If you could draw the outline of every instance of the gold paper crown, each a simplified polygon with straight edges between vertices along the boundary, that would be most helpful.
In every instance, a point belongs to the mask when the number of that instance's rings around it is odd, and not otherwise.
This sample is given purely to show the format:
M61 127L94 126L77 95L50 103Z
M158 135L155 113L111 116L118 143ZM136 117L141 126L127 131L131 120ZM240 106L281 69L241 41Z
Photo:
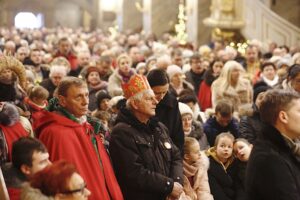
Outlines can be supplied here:
M151 88L148 82L146 77L145 76L134 74L127 83L122 83L122 87L124 94L125 98L128 99L136 94L140 92Z

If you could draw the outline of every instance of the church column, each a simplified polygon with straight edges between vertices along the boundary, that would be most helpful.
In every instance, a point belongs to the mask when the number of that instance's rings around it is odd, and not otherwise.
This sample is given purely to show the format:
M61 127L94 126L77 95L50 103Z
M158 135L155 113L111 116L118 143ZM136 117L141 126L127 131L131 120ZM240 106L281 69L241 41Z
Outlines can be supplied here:
M187 23L187 27L188 41L191 42L197 47L201 45L206 44L209 42L211 29L203 24L202 20L210 16L210 10L209 12L210 4L211 0L186 0L186 5Z
M52 28L56 26L57 25L56 22L54 12L54 7L50 7L46 10L44 10L44 26L47 27Z
M122 0L118 3L117 8L117 20L120 32L121 31L131 30L134 31L138 31L142 29L142 12L141 12L137 9L136 4L137 3L141 4L141 1L143 0L135 0L137 1L131 0Z
M157 0L144 0L144 2L147 1L151 1L151 2L147 4L150 4L150 9L148 17L148 27L152 27L147 29L151 32L157 35L157 36L161 36L164 32L168 32L174 30L174 26L177 22L179 0L163 0L165 1ZM145 2L144 4L147 9L147 5ZM146 8L146 12L147 14L147 10Z

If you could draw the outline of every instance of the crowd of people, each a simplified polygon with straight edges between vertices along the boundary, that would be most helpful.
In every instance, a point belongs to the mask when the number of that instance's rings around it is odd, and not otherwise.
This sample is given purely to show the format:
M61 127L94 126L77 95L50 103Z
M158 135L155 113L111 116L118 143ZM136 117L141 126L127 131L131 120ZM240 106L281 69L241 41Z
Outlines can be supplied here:
M300 46L289 47L273 42L266 48L257 40L250 41L244 52L239 52L220 39L199 47L188 44L181 44L167 32L158 40L154 34L133 33L129 32L115 34L99 30L88 32L59 27L54 29L14 29L0 28L0 164L5 182L0 185L7 190L11 200L85 199L98 200L227 200L278 199L300 200Z

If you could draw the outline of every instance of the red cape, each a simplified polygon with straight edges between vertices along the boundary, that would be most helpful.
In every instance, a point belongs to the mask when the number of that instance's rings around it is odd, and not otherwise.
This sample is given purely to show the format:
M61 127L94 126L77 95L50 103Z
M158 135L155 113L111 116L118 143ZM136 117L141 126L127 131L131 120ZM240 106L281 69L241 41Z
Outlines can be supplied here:
M123 198L121 191L114 174L110 160L102 143L99 136L97 138L98 150L102 163L99 162L97 153L96 152L91 141L91 135L87 134L87 131L92 128L90 124L86 123L82 125L71 120L63 116L53 113L47 111L43 111L44 113L42 117L37 121L35 123L37 137L45 144L49 152L51 161L55 161L60 159L64 159L74 164L82 177L83 177L87 184L87 188L91 191L90 200L122 200Z
M10 162L11 160L12 144L17 140L22 137L26 137L29 136L29 133L27 132L26 131L20 122L18 122L11 126L4 126L0 124L0 128L1 128L4 134L6 141L6 142L8 149L8 156Z

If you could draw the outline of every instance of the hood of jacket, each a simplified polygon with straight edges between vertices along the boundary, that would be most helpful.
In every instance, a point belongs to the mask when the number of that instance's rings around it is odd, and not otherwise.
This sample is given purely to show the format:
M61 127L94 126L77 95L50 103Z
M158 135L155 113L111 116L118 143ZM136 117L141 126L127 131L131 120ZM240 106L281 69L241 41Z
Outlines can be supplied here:
M214 160L222 165L225 171L226 171L228 167L232 164L234 160L234 156L231 156L225 164L221 162L219 158L218 159L216 152L216 148L214 147L209 148L206 152L206 154L208 157L212 157Z
M38 137L40 133L40 132L43 128L52 124L52 123L59 124L66 127L70 127L74 128L83 126L79 123L75 122L68 118L55 112L50 112L46 110L42 110L41 112L40 110L41 117L37 119L34 123L34 131L36 132L36 136Z

